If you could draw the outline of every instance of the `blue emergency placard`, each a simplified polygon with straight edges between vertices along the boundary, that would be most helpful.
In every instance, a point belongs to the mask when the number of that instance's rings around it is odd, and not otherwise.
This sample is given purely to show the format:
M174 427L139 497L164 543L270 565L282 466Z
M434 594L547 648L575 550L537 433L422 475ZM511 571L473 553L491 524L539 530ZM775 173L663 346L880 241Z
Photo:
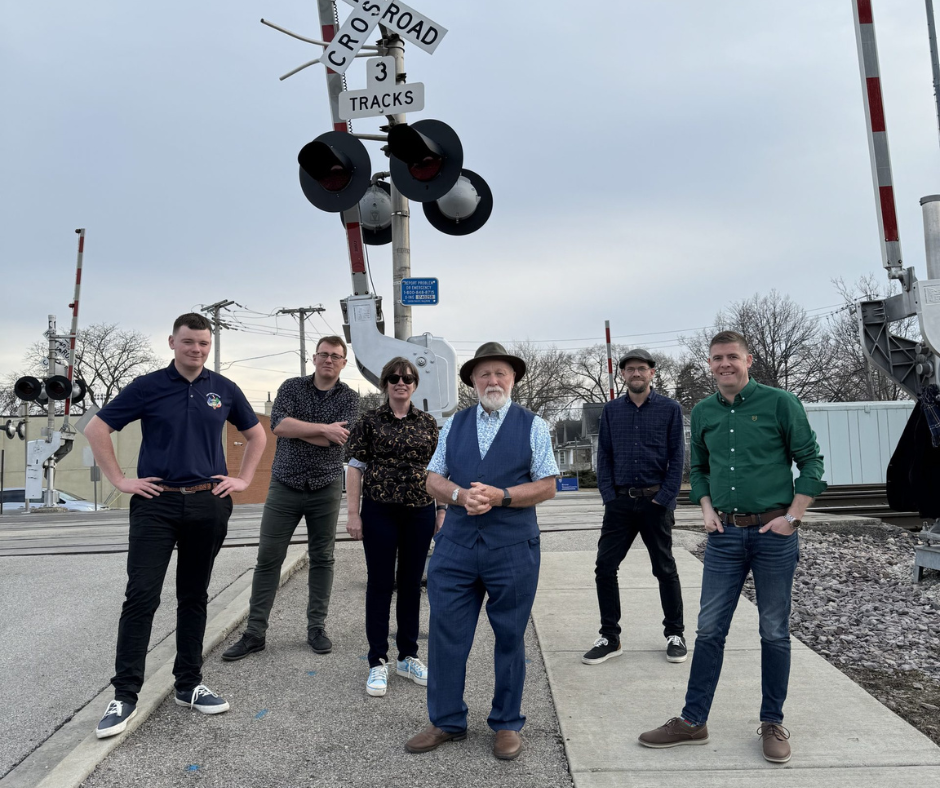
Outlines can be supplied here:
M401 303L408 306L425 305L437 305L439 301L439 287L437 278L407 278L401 280Z

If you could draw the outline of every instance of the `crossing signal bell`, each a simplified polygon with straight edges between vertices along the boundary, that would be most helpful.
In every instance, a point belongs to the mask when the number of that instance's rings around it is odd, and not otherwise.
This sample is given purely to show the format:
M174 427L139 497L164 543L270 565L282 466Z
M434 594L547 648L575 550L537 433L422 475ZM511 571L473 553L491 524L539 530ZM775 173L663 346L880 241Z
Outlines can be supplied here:
M25 376L18 379L14 385L14 394L20 399L27 402L38 401L41 405L49 400L78 402L83 399L87 391L86 383L81 378L71 382L66 376L54 375L41 381L33 376Z
M371 182L371 160L365 147L360 140L345 132L331 131L323 134L303 147L298 156L300 184L305 196L315 207L328 212L342 212L356 205L365 194Z

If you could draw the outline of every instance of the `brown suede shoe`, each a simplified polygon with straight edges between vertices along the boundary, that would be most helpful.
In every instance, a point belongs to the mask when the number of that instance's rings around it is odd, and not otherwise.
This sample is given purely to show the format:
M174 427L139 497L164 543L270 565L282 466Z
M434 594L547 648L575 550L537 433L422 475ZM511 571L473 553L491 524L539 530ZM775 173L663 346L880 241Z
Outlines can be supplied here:
M406 750L413 753L422 753L431 751L448 741L463 741L466 737L466 730L455 732L448 732L441 730L432 724L410 739L405 745Z
M644 746L654 748L667 748L687 744L701 745L709 742L707 725L694 726L689 724L680 717L669 719L663 726L643 733L638 737L638 741Z
M768 761L776 763L787 763L791 757L791 748L788 741L790 734L788 730L778 723L763 722L757 732L762 739L762 747L763 757Z
M512 760L516 758L520 755L523 746L521 736L518 731L512 730L498 730L496 733L493 750L495 757L502 760Z

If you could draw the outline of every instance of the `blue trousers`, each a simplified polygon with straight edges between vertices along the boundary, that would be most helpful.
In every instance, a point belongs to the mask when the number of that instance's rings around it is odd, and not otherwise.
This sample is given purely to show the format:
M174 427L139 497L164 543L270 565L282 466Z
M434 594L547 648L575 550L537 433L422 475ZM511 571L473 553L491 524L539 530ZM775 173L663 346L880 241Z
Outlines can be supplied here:
M726 637L748 571L753 572L758 611L761 646L762 702L760 713L760 721L782 723L784 704L788 689L791 648L789 628L792 583L799 556L799 534L784 536L771 531L759 534L759 526L740 528L725 525L723 533L709 532L705 554L699 620L685 704L681 717L694 725L706 723L720 674Z
M463 698L467 664L483 600L487 596L486 612L495 636L495 688L488 723L493 730L520 730L525 723L521 703L525 674L524 636L536 592L540 562L539 537L504 547L489 550L480 538L471 548L463 547L442 536L438 538L428 571L428 594L430 607L428 707L430 722L445 731L458 732L467 729L467 708Z

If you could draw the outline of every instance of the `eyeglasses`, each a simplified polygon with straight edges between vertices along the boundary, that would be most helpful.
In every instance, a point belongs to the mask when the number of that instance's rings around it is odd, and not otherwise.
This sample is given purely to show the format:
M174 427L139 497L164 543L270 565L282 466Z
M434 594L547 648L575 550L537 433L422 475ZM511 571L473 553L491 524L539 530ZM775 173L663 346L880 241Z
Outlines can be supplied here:
M630 374L639 373L644 374L650 371L650 367L646 366L634 367L630 366L626 366L622 368L625 373Z
M338 354L333 353L333 354L323 352L319 352L315 354L316 358L322 361L330 360L334 362L345 360L345 357Z
M388 384L397 385L401 381L408 385L414 384L416 380L415 376L408 374L404 375L394 374L390 374L387 378Z

